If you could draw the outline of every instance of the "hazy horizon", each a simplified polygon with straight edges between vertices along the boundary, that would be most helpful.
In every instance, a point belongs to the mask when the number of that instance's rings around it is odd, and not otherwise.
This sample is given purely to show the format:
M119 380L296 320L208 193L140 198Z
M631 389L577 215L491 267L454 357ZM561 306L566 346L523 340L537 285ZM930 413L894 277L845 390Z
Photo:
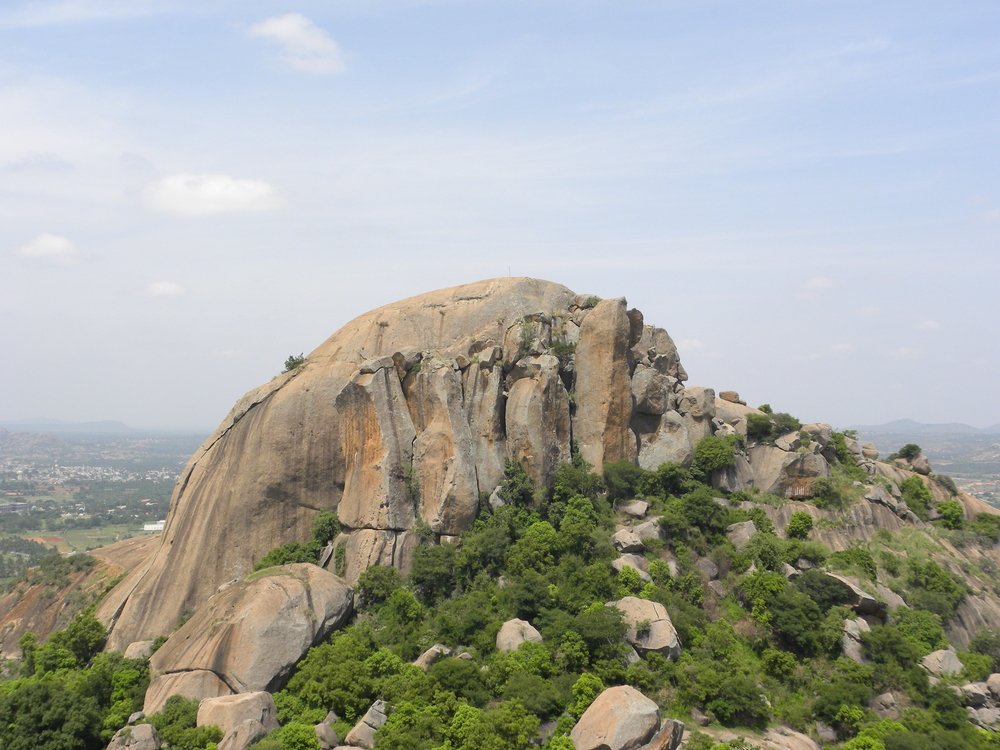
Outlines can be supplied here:
M505 274L551 279L579 292L626 299L676 340L691 384L738 390L747 402L840 426L908 419L987 426L1000 423L1000 348L990 343L1000 283L1000 51L993 37L1000 20L997 3L728 2L592 3L426 0L183 3L176 0L14 0L0 11L0 416L113 421L165 429L213 429L242 394L278 373L286 356L311 351L347 321L375 307L425 291Z

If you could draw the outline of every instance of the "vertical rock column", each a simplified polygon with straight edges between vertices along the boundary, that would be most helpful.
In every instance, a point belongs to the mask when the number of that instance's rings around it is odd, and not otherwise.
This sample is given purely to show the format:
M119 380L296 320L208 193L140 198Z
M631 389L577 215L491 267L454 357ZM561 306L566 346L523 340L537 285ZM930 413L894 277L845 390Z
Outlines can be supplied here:
M583 319L575 357L576 383L576 412L573 419L573 437L584 459L600 473L605 462L624 460L635 461L637 452L636 439L630 428L632 413L632 398L628 357L631 327L624 298L602 300Z

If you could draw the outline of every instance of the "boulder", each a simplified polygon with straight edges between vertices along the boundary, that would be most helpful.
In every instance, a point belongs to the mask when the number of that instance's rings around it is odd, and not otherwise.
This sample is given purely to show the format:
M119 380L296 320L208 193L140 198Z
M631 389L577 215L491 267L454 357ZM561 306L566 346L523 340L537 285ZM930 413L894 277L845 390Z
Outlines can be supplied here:
M964 668L954 649L949 648L935 651L922 658L921 665L932 675L938 677L959 674Z
M729 403L740 404L746 406L745 402L741 400L738 392L730 390L719 391L718 398Z
M1000 723L1000 708L994 707L984 707L976 709L969 708L970 719L977 725L985 729L995 730L997 724Z
M869 442L862 445L861 448L861 453L864 458L871 461L876 461L879 457L879 452L877 448L874 444Z
M633 554L622 554L617 559L613 560L611 564L614 570L620 572L623 568L628 567L637 571L642 581L650 581L651 579L647 571L646 559L639 555Z
M499 652L516 651L522 643L529 641L539 643L543 641L541 634L527 621L515 618L507 621L502 625L496 637L496 647Z
M634 518L644 518L649 508L649 503L641 500L633 500L633 501L626 503L619 507L620 512Z
M801 439L798 432L790 432L778 437L775 441L775 446L784 451L796 451L801 445Z
M624 622L628 628L625 637L626 641L641 653L657 652L671 659L676 659L680 653L680 640L665 608L661 603L629 596L616 601L608 602L608 606L616 607L622 613Z
M107 746L107 750L160 750L161 744L159 737L155 728L150 723L133 726L128 726L117 731Z
M573 435L582 456L599 474L605 463L623 460L633 461L636 457L636 441L630 426L632 415L632 395L629 364L630 324L624 299L603 299L583 319L575 355L575 373L576 408L573 418Z
M632 552L641 552L645 547L642 540L632 528L620 528L612 537L612 543L616 550L623 553Z
M843 625L843 630L841 642L844 656L849 659L858 663L865 662L862 644L862 635L870 631L870 626L863 618L856 618L854 619L845 619Z
M643 542L661 539L663 530L660 524L660 518L657 517L636 525L631 528L632 532Z
M901 717L901 713L896 696L891 692L886 692L875 697L869 702L869 706L880 718L897 720Z
M974 683L968 683L960 687L964 705L975 708L979 708L984 706L988 703L992 702L992 694L986 682L978 682Z
M986 680L987 687L995 699L1000 699L1000 673L992 673Z
M680 746L684 736L684 723L671 719L664 719L659 731L647 745L643 746L642 750L675 750Z
M764 741L764 747L768 750L820 750L820 746L809 737L788 727L770 727L765 734Z
M321 750L331 750L339 745L339 738L336 732L332 727L330 722L324 721L314 726L314 731Z
M633 428L639 437L638 463L643 469L654 470L664 463L673 463L681 465L688 465L693 457L693 448L687 419L675 410L669 410L655 419L644 418L639 414L633 421Z
M196 670L164 674L151 680L144 697L143 713L148 716L157 713L162 709L169 697L176 694L199 701L206 698L230 695L234 692L220 677L210 670L200 669Z
M825 576L839 583L843 586L847 600L846 604L854 609L859 615L874 616L884 621L887 615L887 606L885 602L879 601L876 597L862 589L858 581L849 577L825 571Z
M833 437L833 429L831 425L826 423L808 423L801 426L801 431L806 433L821 446L825 448L829 445Z
M740 548L746 545L757 531L754 521L749 520L732 524L727 527L726 535L735 547Z
M815 478L828 476L830 472L829 464L821 454L789 452L775 446L765 445L756 445L749 450L749 459L754 479L754 486L762 491L790 498L810 497L812 493L812 483Z
M199 704L197 716L197 726L216 725L223 733L223 742L241 724L254 721L262 727L263 735L279 727L276 715L276 709L271 693L260 691L248 693L204 699Z
M719 572L718 566L709 558L701 557L695 563L695 567L705 579L712 580L718 578Z
M911 460L910 463L912 469L915 473L926 476L930 475L931 471L931 466L927 457L921 454Z
M669 409L673 407L673 385L676 381L672 378L659 372L650 366L638 365L631 379L631 390L635 405L634 408L637 413L653 415L662 415Z
M152 677L143 711L153 714L177 686L178 679L184 681L188 696L200 699L228 694L272 689L280 683L309 648L345 622L353 611L353 592L340 578L314 565L301 563L267 569L215 595L163 644L150 660ZM189 684L192 675L201 675L201 683Z
M616 686L603 691L583 714L569 735L576 750L638 750L651 740L659 729L660 721L659 707L655 703L631 686Z
M385 723L387 719L387 708L385 702L377 699L371 706L365 714L346 736L344 741L347 745L370 749L374 747L375 734Z
M451 649L443 644L434 644L419 656L413 663L422 669L426 670L441 658L451 654Z

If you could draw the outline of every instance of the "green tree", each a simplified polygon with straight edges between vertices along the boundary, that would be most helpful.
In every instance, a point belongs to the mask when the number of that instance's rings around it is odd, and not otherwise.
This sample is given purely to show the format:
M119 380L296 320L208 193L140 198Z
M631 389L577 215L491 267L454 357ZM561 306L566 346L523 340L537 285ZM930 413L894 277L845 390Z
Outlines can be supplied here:
M786 529L786 536L790 539L807 539L813 527L813 518L807 511L796 511L791 514Z
M735 455L737 440L736 436L722 436L710 435L701 439L695 446L692 468L707 478L714 472L732 464L735 460Z

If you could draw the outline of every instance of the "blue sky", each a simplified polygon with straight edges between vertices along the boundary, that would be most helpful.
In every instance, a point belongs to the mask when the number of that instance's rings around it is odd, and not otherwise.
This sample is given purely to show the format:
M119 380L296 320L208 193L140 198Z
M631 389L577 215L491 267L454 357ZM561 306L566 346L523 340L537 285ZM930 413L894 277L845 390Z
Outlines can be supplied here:
M391 1L299 2L123 0L0 3L0 398L0 418L112 419L143 426L208 427L218 422L239 395L277 372L288 353L307 352L347 320L375 306L421 291L506 274L545 277L584 292L624 297L677 339L692 383L740 391L747 400L841 426L903 417L984 425L1000 422L1000 352L994 332L1000 269L1000 6L996 2L561 2Z

